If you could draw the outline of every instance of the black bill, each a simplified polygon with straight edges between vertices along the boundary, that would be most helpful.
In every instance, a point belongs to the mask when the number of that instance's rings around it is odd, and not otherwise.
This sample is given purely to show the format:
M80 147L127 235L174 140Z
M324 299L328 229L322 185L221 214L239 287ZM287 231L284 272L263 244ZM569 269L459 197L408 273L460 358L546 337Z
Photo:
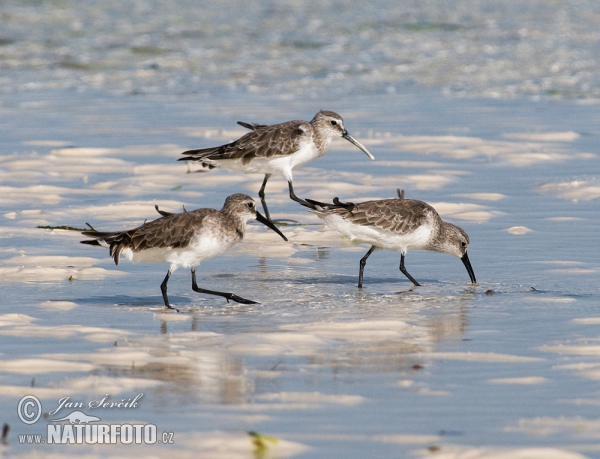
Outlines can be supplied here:
M355 139L347 132L346 132L341 136L345 139L357 147L365 153L371 160L375 160L374 156L359 142Z
M474 273L467 254L466 252L461 258L461 259L467 270L471 280L474 285L476 283L476 279Z
M269 220L267 219L262 215L258 212L256 212L256 220L260 222L274 231L278 234L284 239L282 240L288 241L287 237Z

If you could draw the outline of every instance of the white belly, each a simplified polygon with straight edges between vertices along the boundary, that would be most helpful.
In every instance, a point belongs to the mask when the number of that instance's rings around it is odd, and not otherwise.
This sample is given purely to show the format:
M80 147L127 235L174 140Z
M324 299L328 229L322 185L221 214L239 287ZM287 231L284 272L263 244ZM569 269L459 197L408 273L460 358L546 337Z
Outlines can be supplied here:
M134 252L130 249L126 249L121 252L122 256L133 262L166 262L171 264L173 270L179 267L195 267L203 261L211 258L224 252L237 243L237 239L228 239L213 237L208 237L204 234L202 238L197 238L185 248L174 248L168 247L147 249L139 252Z
M358 225L348 222L339 215L331 214L316 214L326 222L328 226L340 232L348 237L353 241L365 243L378 247L392 250L399 251L405 254L408 249L427 249L432 236L432 227L428 225L423 225L411 233L403 234L395 233L375 227Z
M238 160L222 160L218 162L221 167L246 173L255 173L270 174L280 176L284 176L288 181L292 181L292 170L297 167L303 165L320 156L318 151L313 142L304 142L296 152L290 155L267 158L254 158L248 163L244 165Z

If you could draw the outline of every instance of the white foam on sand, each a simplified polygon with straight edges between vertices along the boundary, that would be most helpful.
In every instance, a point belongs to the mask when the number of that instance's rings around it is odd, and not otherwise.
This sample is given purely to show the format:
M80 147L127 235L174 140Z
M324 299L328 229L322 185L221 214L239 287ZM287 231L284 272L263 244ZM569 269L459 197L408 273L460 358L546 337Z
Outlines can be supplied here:
M420 334L422 330L416 326L410 325L402 321L386 320L388 321L375 321L341 322L336 323L326 322L319 322L303 324L294 324L284 325L280 327L281 330L309 333L321 339L330 339L345 340L355 342L366 342L401 339L416 333Z
M504 378L495 378L486 380L489 383L495 384L528 385L537 385L542 384L548 381L547 378L536 376L528 376L524 377Z
M456 180L454 176L456 174L446 173L431 173L429 174L420 174L400 175L386 176L374 178L371 179L373 183L377 183L380 188L388 188L392 189L400 187L409 190L427 190L440 189Z
M576 153L568 152L559 141L552 142L546 141L496 141L473 137L459 136L395 136L381 142L383 146L428 155L439 155L456 159L471 159L479 157L519 167L548 162L563 162L575 159L588 159L595 156L587 153ZM555 137L564 143L564 133Z
M594 362L589 363L579 362L572 364L557 365L552 368L557 369L574 371L579 376L587 379L596 380L600 380L600 363L596 363L596 358L600 353L600 347L595 345L582 345L580 346L576 346L572 349L567 350L561 347L559 348L553 348L550 346L540 349L550 352L555 352L561 355L572 355L589 356L594 357Z
M583 219L584 218L563 216L564 217L553 217L545 218L545 220L552 221L561 222L565 222L578 221L585 220Z
M11 238L16 236L36 238L39 238L42 230L37 228L17 227L19 228L5 227L0 227L0 239L4 239ZM5 252L9 252L11 251L15 253L23 254L27 253L21 248L11 247L4 249L0 249ZM64 231L59 231L49 234L69 234ZM15 212L15 217L17 215Z
M126 275L126 273L116 270L110 270L92 266L102 261L98 259L87 257L45 256L30 256L23 254L22 255L5 260L2 267L0 267L0 281L9 282L41 282L71 280L101 280L106 278L115 277Z
M82 339L94 342L113 342L129 334L127 331L114 328L93 327L78 325L63 325L47 326L31 324L16 324L0 328L0 336L11 336L29 338L38 337L60 339Z
M33 358L33 359L0 360L0 372L23 374L29 375L36 374L43 374L55 372L86 372L94 370L96 366L85 363L65 361L50 359Z
M531 302L552 303L559 303L566 304L576 302L575 298L563 297L559 297L543 296L537 297L533 296L522 299L525 301Z
M323 405L326 404L331 404L354 405L362 403L365 401L364 397L358 395L332 394L326 394L318 392L279 392L275 393L266 393L258 395L255 399L270 402L292 403L315 404Z
M37 386L33 390L30 385L25 386L11 385L0 385L0 395L15 397L21 397L25 394L34 390L37 397L42 398L58 398L64 396L65 391L61 388L45 387L41 387Z
M228 252L228 256L236 256L235 254L241 252L261 257L278 258L287 259L298 251L294 246L295 239L294 232L290 231L291 227L279 227L280 231L288 238L288 242L284 241L278 234L263 225L248 225L243 241L235 247L235 250Z
M121 148L114 152L120 156L137 156L146 158L149 157L164 157L177 159L183 150L181 147L175 144L151 144L149 145L132 145Z
M377 166L385 167L387 168L391 167L404 168L429 168L427 169L436 168L441 168L449 166L447 163L430 161L420 161L398 160L377 160L371 164Z
M417 451L417 456L422 458L441 459L586 459L586 456L559 448L540 447L505 448L444 445L423 450Z
M308 440L316 440L326 442L371 442L392 444L405 445L418 445L435 443L439 441L441 437L434 435L404 434L382 434L370 435L366 434L320 433L312 433L310 434L297 434L295 437Z
M574 323L581 324L593 325L597 325L600 324L600 317L585 317L583 318L575 318L571 321Z
M60 203L63 199L63 195L72 194L83 194L88 192L84 189L73 189L49 185L34 185L22 187L0 186L0 205L6 206L11 205L19 205L33 203L48 205L55 205Z
M98 259L87 257L52 256L36 256L20 255L22 256L13 257L3 261L5 264L21 266L55 267L66 266L80 268L93 266L98 263Z
M576 344L572 345L558 344L556 345L544 345L539 347L538 349L544 352L548 352L555 353L561 355L569 355L592 356L600 356L600 345L587 345L583 344L579 345Z
M515 423L504 428L505 432L513 432L522 433L539 437L546 437L552 435L571 435L580 438L585 438L600 439L600 419L589 419L578 416L572 417L562 417L541 417L520 419Z
M465 197L471 199L479 200L484 201L498 201L506 198L506 195L499 193L493 193L474 193L456 194L453 196L461 197Z
M600 185L592 181L586 180L574 180L567 182L555 182L546 184L538 187L538 192L552 194L562 199L571 200L575 202L580 201L588 201L600 198Z
M505 229L504 230L510 234L517 235L522 235L527 234L533 231L533 230L524 226L516 226Z
M580 134L573 131L567 131L565 132L534 133L509 133L503 134L503 137L510 139L515 139L528 141L547 142L571 142L580 138Z
M150 388L159 386L162 382L150 379L138 377L134 378L111 376L103 376L92 375L79 378L69 378L60 382L61 388L65 391L81 393L84 392L95 392L99 394L107 394L115 395L129 390Z
M37 304L37 306L45 309L59 311L68 311L73 309L77 307L77 303L72 302L68 301L52 301L48 300L50 301L45 301Z
M27 146L32 146L53 147L57 148L62 147L67 147L72 143L68 141L54 140L31 140L29 141L25 141L21 142L22 145Z
M313 334L303 333L256 333L258 334L237 335L228 337L224 344L229 352L240 355L258 355L262 356L273 355L307 355L313 353L326 346L326 342Z
M85 159L95 157L102 157L110 155L114 155L119 153L118 149L103 148L83 147L75 147L71 148L58 148L51 151L49 155L55 155L60 157L75 158L77 160L69 162L76 162L81 159Z
M0 327L12 326L19 325L27 325L31 323L36 320L35 318L24 314L10 313L8 314L4 314L0 315Z
M184 127L186 126L174 128L178 131L189 137L195 137L217 141L225 143L233 141L241 137L249 132L249 130L234 127L225 129L206 126ZM216 146L216 144L199 145L195 148L203 148L205 147ZM183 150L179 150L180 154Z
M177 322L181 322L185 321L192 320L192 316L183 314L179 314L166 311L162 312L153 314L154 317L162 321Z
M429 204L443 217L449 217L456 219L470 221L478 221L480 222L487 221L496 216L502 215L502 212L488 210L488 207L478 204L468 203L433 202Z
M146 219L153 220L160 217L153 206L158 205L161 210L174 211L180 212L182 208L182 202L173 200L154 200L150 201L140 200L136 201L122 201L104 205L83 206L52 210L46 212L46 219L52 221L64 221L64 219L70 219L78 221L88 221L95 227L94 220L111 221L129 221L132 219L138 219L141 225ZM130 229L123 226L120 228L102 228L108 230Z
M91 363L95 365L107 365L115 367L132 368L140 368L148 364L159 365L178 365L185 366L189 365L191 361L189 357L182 355L170 355L167 353L157 353L158 349L147 347L111 346L113 347L99 349L97 352L77 354L56 354L52 357L63 359L74 359L78 361L83 361ZM118 341L123 335L113 337L110 342Z
M600 272L600 268L565 268L563 269L553 269L547 270L547 272L557 274L572 274L579 275L592 274L596 274Z
M543 361L545 359L539 358L489 352L486 353L482 352L431 352L433 353L423 354L420 357L443 360L459 360L483 362L512 363L526 363Z
M131 173L134 164L119 158L108 157L107 155L117 153L117 150L101 148L70 148L66 149L56 149L45 155L39 155L35 153L30 153L6 156L0 163L4 169L14 172L40 171L44 174L58 177L79 179L88 174L111 173Z
M400 434L387 434L385 435L375 435L371 437L372 440L384 443L401 444L429 444L434 442L439 441L439 437L432 435L422 435Z

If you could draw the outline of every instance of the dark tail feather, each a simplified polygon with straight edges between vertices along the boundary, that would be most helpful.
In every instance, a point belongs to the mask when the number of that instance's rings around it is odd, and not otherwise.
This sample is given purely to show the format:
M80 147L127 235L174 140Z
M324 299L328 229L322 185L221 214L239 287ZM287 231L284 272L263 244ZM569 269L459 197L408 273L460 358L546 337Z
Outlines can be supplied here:
M178 161L197 161L201 158L196 157L201 153L205 151L206 150L201 149L197 149L195 150L189 150L182 152L182 155L186 155L185 156L178 159Z
M210 147L210 148L190 150L185 151L181 153L184 157L178 159L178 161L201 161L206 156L213 154L220 147Z
M98 240L83 240L85 241L80 241L80 243L85 244L96 246L100 246L101 245Z
M355 204L351 202L344 203L340 201L338 197L333 198L333 203L325 203L309 199L305 199L308 205L304 206L318 211L335 209L339 208L343 208L350 212L354 211Z
M249 123L241 121L237 121L237 124L241 126L250 130L256 130L261 128L268 127L268 125L263 125L255 123Z
M121 232L110 232L88 231L82 231L81 233L82 235L94 238L100 240L106 239L121 234Z
M215 164L211 164L207 162L205 162L203 157L193 156L187 156L180 158L176 161L193 161L200 162L202 167L206 168L210 170L211 170L217 167ZM193 154L196 152L200 152L203 150L192 150L182 153L185 154Z
M81 233L85 236L95 238L91 240L80 241L81 243L96 246L101 246L100 240L109 244L109 254L114 260L117 266L119 262L120 253L126 245L122 239L129 237L128 233L118 232L107 232L85 231Z
M156 210L161 216L166 217L172 215L174 214L166 211L161 211L158 206L159 205L155 205L155 208ZM185 208L184 209L185 211Z

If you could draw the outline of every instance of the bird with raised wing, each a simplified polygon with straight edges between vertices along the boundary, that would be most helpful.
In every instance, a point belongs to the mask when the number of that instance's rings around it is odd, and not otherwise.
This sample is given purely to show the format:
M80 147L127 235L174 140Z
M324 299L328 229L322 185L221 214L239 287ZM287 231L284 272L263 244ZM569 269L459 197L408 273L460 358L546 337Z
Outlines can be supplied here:
M337 137L342 137L363 151L370 159L374 160L373 155L345 129L342 117L333 111L319 111L310 122L297 120L271 125L265 125L241 122L237 122L252 131L237 140L221 146L185 151L179 161L196 161L208 168L222 167L247 173L263 173L264 178L259 194L266 217L271 219L265 200L265 189L268 179L273 175L283 176L288 181L289 195L291 199L302 204L303 200L294 195L292 170L324 155L327 151L332 140Z
M477 282L467 254L469 238L465 231L457 226L442 220L436 210L428 204L420 200L405 199L403 190L398 190L398 198L367 201L360 203L342 202L336 197L331 204L307 199L306 206L310 209L330 227L342 233L354 241L370 244L371 248L360 261L358 287L362 289L364 268L369 257L375 250L388 249L401 252L400 271L416 286L420 285L405 268L405 256L408 250L427 250L441 252L459 257L466 268L472 283Z
M206 208L174 214L156 209L162 217L127 231L105 232L85 231L81 234L94 239L80 241L85 244L108 247L116 266L122 257L135 262L166 262L171 265L161 285L161 290L165 307L174 309L169 302L167 294L167 283L172 273L179 267L191 268L192 280L192 289L196 292L219 296L244 304L256 304L256 302L238 296L232 293L208 290L198 287L196 279L196 267L203 261L223 253L243 239L248 220L255 219L267 226L287 241L287 239L279 229L257 211L254 199L244 194L233 194L227 198L221 210Z

